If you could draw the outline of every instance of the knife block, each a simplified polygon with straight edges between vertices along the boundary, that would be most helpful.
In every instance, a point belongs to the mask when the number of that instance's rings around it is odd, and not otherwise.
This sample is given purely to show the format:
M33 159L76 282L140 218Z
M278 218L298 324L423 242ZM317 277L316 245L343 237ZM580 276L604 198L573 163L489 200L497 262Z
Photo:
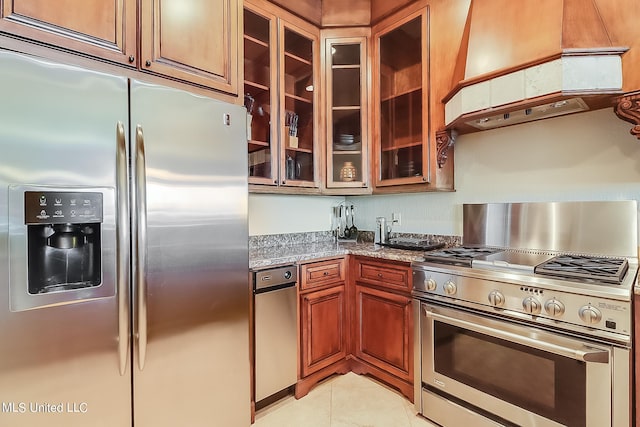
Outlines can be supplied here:
M296 136L291 136L289 132L290 131L290 127L289 126L285 126L284 138L286 147L294 148L298 148L298 137Z

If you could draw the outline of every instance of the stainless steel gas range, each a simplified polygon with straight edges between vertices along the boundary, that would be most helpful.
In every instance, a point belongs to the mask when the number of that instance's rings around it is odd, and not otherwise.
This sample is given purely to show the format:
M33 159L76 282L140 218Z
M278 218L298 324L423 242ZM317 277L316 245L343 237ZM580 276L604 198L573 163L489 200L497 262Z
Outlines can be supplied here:
M463 246L425 253L424 261L413 262L413 283L416 354L415 403L418 411L444 427L471 426L542 426L629 427L631 420L632 289L638 274L638 246L637 203L633 201L579 202L463 205Z

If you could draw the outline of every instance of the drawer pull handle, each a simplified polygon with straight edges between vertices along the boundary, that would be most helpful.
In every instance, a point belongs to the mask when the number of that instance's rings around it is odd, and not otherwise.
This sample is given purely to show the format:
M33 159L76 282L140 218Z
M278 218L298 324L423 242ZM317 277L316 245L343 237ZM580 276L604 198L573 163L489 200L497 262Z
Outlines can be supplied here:
M383 275L382 273L378 273L377 275L380 279L381 277L382 279Z
M328 270L327 272L326 270L323 274L324 276L328 276L329 274Z

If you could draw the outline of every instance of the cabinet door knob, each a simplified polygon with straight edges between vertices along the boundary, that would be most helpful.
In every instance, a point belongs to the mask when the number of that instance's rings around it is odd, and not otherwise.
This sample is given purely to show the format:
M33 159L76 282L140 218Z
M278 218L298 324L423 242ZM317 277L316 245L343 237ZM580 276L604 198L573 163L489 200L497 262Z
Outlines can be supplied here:
M145 63L146 66L149 67L151 66L151 61L149 60L148 59Z
M135 57L132 55L130 55L128 59L129 63L133 63L135 61Z
M328 276L329 274L328 270L327 272L326 270L323 274L324 276Z

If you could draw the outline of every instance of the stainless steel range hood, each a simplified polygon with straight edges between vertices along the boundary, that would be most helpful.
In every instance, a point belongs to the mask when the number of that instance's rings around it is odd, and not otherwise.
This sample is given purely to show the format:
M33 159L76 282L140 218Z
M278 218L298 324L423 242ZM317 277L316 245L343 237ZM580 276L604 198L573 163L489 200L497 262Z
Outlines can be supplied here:
M471 0L450 93L444 98L446 127L463 133L511 125L561 115L611 106L611 99L623 92L622 56L629 48L616 46L605 21L611 15L600 9L619 7L626 0L505 0Z

